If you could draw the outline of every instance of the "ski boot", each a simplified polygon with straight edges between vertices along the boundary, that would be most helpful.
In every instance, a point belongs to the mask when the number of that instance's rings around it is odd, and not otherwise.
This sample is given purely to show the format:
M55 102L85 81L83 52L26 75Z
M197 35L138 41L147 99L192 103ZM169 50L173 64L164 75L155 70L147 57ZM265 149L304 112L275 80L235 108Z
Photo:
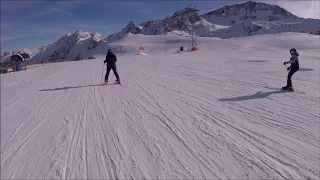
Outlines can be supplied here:
M284 86L286 87L282 87L281 90L288 90L286 91L294 92L294 91L293 87Z
M119 77L115 82L119 84L121 84L120 79Z
M293 87L288 87L288 91L293 92L294 92L294 91Z

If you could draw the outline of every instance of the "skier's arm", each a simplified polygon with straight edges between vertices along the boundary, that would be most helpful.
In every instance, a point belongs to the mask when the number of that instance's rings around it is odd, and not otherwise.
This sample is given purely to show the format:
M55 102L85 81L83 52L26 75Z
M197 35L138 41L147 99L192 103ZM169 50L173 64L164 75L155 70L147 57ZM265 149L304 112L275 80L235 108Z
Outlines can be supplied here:
M292 56L290 59L291 60L285 63L287 64L291 64L297 61L297 57Z

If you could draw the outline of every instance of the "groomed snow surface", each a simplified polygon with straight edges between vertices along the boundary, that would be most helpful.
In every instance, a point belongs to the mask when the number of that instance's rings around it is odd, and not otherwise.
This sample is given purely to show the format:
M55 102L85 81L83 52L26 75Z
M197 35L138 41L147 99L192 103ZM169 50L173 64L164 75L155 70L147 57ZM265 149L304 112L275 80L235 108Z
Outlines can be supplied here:
M200 51L175 53L179 49L178 45L165 51L169 44L162 44L162 54L160 44L156 53L147 52L147 56L136 55L140 45L136 40L130 44L136 51L128 55L118 56L118 69L124 86L112 84L100 86L104 57L93 60L57 63L31 67L25 71L1 75L1 179L184 179L320 179L320 163L319 150L320 146L319 93L319 36L303 34L283 33L285 34L256 36L223 40L212 38L198 38ZM293 76L293 84L296 92L283 92L273 88L285 86L287 73L282 63L290 59L289 50L295 46L300 54L300 71ZM151 43L157 38L161 41L162 36L141 36L133 37L150 38ZM110 82L116 79L111 71ZM172 41L181 40L171 35ZM149 46L144 45L146 52Z

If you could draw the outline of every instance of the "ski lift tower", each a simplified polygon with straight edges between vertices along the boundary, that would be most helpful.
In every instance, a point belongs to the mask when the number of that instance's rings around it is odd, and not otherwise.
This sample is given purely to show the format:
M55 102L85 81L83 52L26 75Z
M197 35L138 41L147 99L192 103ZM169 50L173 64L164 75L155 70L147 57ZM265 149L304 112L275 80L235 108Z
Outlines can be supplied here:
M194 28L194 24L192 24L191 27L190 33L191 37L190 35L189 42L188 51L196 51L197 49L197 44Z

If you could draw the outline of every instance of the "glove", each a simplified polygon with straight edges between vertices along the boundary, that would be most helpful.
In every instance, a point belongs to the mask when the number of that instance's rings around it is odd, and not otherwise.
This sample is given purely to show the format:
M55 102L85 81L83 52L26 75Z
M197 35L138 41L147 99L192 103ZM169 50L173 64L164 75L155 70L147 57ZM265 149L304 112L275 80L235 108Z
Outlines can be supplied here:
M107 60L103 61L105 65L106 61Z
M286 62L282 63L285 65L288 63Z
M287 70L289 71L291 68L292 67L288 67Z

